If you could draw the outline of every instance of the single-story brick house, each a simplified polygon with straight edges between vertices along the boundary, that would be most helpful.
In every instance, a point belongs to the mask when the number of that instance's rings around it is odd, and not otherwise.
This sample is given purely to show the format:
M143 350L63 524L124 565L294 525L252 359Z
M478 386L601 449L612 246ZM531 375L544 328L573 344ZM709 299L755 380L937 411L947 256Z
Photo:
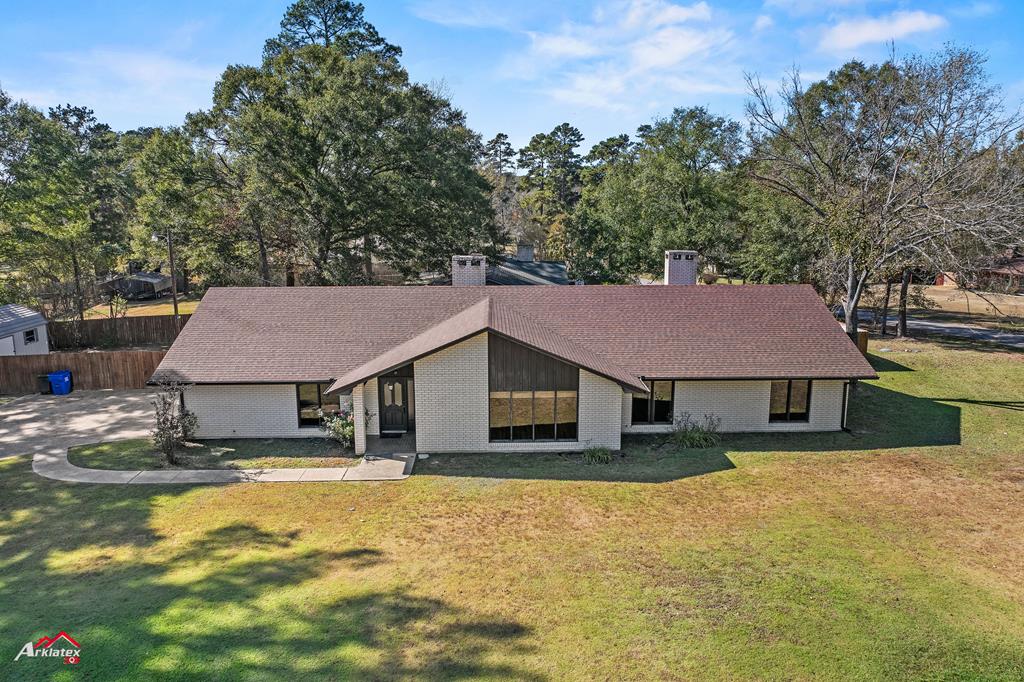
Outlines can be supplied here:
M214 288L208 292L154 374L154 380L190 383L185 405L199 417L199 437L319 437L319 413L350 406L356 418L356 449L360 452L390 436L405 435L418 452L563 451L598 446L619 449L623 433L667 431L683 415L719 417L723 431L828 431L844 429L851 380L877 376L812 288L802 285L693 286L481 286L459 276L455 286L248 288ZM694 265L668 261L665 269ZM681 280L667 271L666 282Z

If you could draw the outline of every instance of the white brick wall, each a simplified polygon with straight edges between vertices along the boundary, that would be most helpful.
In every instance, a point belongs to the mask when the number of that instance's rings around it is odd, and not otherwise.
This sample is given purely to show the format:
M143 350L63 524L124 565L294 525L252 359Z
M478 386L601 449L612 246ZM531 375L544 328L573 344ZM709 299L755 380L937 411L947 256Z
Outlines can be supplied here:
M185 392L185 407L196 414L199 424L196 436L200 438L286 438L323 437L323 433L316 427L298 427L296 388L294 384L255 385L195 385ZM348 398L342 395L343 407Z
M619 408L622 391L615 383L585 371L580 371L578 438L577 442L554 442L490 443L488 439L488 355L486 334L482 334L417 361L414 369L417 400L417 420L416 425L417 451L424 452L526 452L579 450L594 444L615 449L620 447Z
M376 436L380 434L379 424L379 412L378 381L375 377L365 382L364 389L364 410L359 413L366 420L366 434Z
M812 387L810 417L808 422L769 422L770 381L676 381L674 412L676 419L687 413L698 420L707 414L720 417L722 432L787 431L835 431L841 428L843 389L843 380L815 380ZM668 425L631 425L631 395L625 394L622 403L622 431L629 433L665 432L672 428Z
M352 398L354 429L354 449L356 454L364 454L366 450L366 422L364 408L364 386L361 384L356 386L352 390Z
M697 252L685 250L672 250L665 252L665 263L663 283L667 285L695 285L697 280L699 262Z
M486 286L486 258L481 255L452 255L452 286Z

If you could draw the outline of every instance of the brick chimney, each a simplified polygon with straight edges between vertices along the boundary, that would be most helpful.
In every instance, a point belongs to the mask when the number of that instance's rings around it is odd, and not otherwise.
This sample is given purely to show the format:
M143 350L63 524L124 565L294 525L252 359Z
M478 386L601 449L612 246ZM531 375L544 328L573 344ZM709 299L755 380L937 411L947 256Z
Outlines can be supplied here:
M452 260L452 286L486 286L486 258L480 254L471 254L469 255L453 255Z
M697 284L698 268L698 255L696 251L688 250L665 250L664 285L693 285Z
M521 243L517 245L516 260L520 262L534 262L535 258L535 248L533 244L525 243Z

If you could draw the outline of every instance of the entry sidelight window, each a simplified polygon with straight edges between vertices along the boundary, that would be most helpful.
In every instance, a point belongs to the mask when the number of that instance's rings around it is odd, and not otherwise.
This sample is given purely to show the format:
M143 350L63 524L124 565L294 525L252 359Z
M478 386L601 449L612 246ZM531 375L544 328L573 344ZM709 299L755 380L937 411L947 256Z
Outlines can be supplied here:
M494 441L540 441L563 440L572 441L578 439L578 392L579 372L578 368L491 333L489 337L489 440Z
M809 410L811 395L811 380L782 380L771 382L769 422L807 422L809 418Z
M318 427L321 422L321 412L325 417L336 415L340 412L340 395L336 393L325 395L330 384L305 383L296 385L299 427Z

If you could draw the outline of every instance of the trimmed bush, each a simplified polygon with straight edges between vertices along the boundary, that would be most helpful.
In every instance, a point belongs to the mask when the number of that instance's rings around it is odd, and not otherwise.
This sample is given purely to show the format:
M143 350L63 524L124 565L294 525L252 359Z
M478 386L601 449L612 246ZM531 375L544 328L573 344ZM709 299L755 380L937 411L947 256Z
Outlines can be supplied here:
M706 415L700 420L695 420L688 414L684 414L674 422L670 438L674 444L683 449L714 447L720 443L721 437L719 432L721 420L713 415Z

